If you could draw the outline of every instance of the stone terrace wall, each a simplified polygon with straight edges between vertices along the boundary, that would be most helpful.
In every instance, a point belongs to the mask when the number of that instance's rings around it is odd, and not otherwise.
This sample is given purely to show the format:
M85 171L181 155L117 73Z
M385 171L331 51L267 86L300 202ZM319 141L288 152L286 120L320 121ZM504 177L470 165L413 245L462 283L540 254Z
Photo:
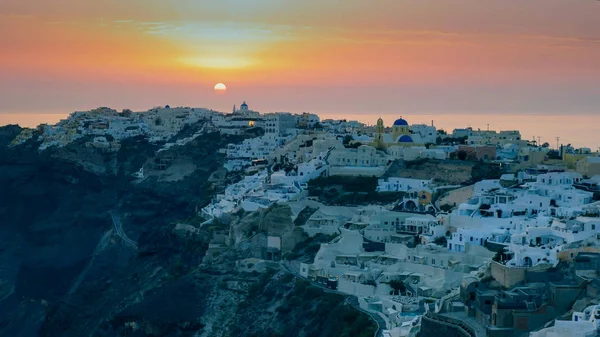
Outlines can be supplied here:
M465 330L459 326L452 323L453 320L448 318L433 314L430 313L422 317L421 325L420 336L425 337L437 337L441 336L448 337L477 337L474 332Z
M527 268L519 267L508 267L497 262L493 261L490 263L492 277L504 287L509 288L520 282L524 281L526 278L526 271L538 271L547 270L553 266L549 264L539 264L535 266Z

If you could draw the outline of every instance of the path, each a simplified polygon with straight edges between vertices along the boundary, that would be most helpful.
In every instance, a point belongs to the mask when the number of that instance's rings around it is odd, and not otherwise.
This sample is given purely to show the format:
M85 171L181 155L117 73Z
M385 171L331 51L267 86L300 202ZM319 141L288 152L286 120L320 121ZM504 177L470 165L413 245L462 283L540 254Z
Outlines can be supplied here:
M485 327L478 322L475 317L470 317L464 312L453 312L449 313L445 313L440 315L443 316L458 320L466 325L472 329L475 333L476 337L483 337L487 335Z
M110 211L109 213L111 217L113 224L114 229L116 234L121 238L126 245L128 245L136 250L138 249L138 247L137 243L129 238L125 233L123 229L122 222L115 211Z
M124 233L122 223L115 211L110 211L109 214L111 217L113 224L113 229L106 231L104 235L100 239L91 257L83 270L79 274L72 285L67 294L68 297L72 295L78 288L81 283L82 282L94 263L98 255L104 251L110 242L113 232L122 239L125 244L137 250L138 248L137 243L127 237L128 236Z
M344 301L355 309L367 315L376 323L377 327L374 337L383 337L383 331L387 326L387 325L384 319L378 315L365 310L361 308L357 297L355 296L325 287L322 285L314 282L300 275L294 271L289 268L285 263L280 263L280 265L284 271L289 273L296 277L304 280L310 282L314 286L321 289L325 292L344 296L345 297Z

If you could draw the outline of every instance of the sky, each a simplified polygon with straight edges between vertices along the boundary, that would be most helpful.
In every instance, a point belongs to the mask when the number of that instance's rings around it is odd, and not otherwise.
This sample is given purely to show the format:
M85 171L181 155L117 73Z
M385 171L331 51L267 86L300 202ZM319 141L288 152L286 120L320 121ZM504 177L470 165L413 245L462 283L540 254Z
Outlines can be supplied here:
M0 5L0 113L62 113L104 106L142 110L160 105L206 107L226 111L245 100L255 110L325 113L329 115L376 114L600 114L600 0L218 0L102 0L1 0ZM216 95L212 88L220 81L229 87L226 95Z

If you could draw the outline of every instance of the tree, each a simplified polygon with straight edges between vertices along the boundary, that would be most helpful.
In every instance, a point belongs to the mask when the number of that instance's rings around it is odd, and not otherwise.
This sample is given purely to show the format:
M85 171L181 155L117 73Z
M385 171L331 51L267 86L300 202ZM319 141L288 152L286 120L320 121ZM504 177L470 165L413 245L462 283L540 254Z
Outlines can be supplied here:
M445 247L447 246L447 238L445 236L442 236L435 238L433 242L434 244Z
M551 159L561 159L561 157L558 151L554 150L550 150L547 154L548 158Z
M348 146L353 139L354 138L350 135L345 135L342 142L344 146Z
M544 148L549 148L550 146L551 145L547 142L544 142L541 146Z
M451 212L453 208L453 206L448 204L444 204L440 206L440 210L444 212Z
M389 283L390 287L394 290L394 293L400 295L405 293L406 289L406 287L402 281L396 280L394 280Z
M468 155L469 154L465 151L461 151L463 150L457 152L457 158L462 161L465 161L467 159Z

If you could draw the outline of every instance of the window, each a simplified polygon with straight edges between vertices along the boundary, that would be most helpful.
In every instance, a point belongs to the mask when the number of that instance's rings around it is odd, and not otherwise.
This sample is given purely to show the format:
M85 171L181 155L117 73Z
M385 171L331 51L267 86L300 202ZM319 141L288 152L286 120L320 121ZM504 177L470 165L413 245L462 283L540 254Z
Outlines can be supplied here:
M595 224L591 224L591 229L594 230L596 229L596 225Z
M435 265L435 259L431 259L431 264L434 265Z
M470 241L472 242L473 241L473 237L470 237Z

